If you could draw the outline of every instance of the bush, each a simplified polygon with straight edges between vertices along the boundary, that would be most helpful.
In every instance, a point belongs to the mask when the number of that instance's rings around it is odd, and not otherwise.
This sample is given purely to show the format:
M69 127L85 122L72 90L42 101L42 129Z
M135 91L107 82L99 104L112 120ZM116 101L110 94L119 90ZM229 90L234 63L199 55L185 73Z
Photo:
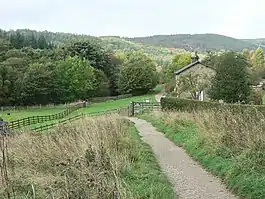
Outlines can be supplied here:
M260 91L252 91L250 97L250 102L252 102L256 105L262 105L262 92Z
M174 79L176 78L172 79L167 83L165 85L165 92L169 93L173 92L175 87L176 87L176 79Z
M166 98L161 98L161 102L162 110L172 110L187 111L189 112L194 111L205 110L216 109L220 110L224 108L228 108L232 110L230 111L237 112L246 112L246 110L249 114L251 112L256 113L257 111L263 113L261 114L265 114L265 106L259 105L260 106L255 105L251 105L231 104L226 104L215 102L201 101L178 98L170 97L164 97Z

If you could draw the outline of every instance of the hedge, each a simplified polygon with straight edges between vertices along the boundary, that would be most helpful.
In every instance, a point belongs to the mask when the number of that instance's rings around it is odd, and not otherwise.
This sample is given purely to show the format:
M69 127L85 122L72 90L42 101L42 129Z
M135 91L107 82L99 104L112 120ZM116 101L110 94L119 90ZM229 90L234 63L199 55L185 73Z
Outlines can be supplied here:
M162 110L169 110L188 111L188 112L195 111L203 110L216 109L221 110L225 108L231 110L235 112L240 112L242 113L246 111L255 113L259 112L265 115L265 106L263 105L252 105L232 104L228 104L215 102L203 101L193 100L180 98L172 97L163 97L165 98L161 98L161 104Z

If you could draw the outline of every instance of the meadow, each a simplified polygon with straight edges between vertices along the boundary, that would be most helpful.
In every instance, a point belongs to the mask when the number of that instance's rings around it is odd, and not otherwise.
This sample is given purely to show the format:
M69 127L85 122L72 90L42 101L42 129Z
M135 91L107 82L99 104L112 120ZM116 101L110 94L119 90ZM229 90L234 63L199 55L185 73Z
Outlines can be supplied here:
M105 116L87 117L67 125L60 125L46 133L25 132L8 137L1 137L1 163L1 168L5 168L1 171L0 193L1 198L71 198L117 198L121 199L140 198L166 198L171 199L175 198L173 190L171 185L161 170L149 146L143 142L134 126L117 115Z
M155 90L154 92L141 96L136 96L122 99L105 101L106 102L92 103L88 104L88 107L80 109L77 111L73 112L70 116L76 115L82 113L87 114L97 112L110 110L125 107L129 105L131 101L142 101L146 99L150 99L150 100L154 101L154 94L160 90ZM39 116L55 114L64 111L66 108L66 106L56 106L52 108L51 108L32 109L15 111L8 111L0 112L0 117L1 117L6 121L11 121L16 120L27 117L41 115Z

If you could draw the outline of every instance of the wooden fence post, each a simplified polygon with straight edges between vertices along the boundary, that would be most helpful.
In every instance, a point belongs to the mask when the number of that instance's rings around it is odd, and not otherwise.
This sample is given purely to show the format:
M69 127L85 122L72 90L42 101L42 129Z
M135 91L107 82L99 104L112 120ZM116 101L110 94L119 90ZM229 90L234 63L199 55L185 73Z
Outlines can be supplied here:
M132 101L131 103L132 107L132 111L131 116L134 116L135 114L135 102Z

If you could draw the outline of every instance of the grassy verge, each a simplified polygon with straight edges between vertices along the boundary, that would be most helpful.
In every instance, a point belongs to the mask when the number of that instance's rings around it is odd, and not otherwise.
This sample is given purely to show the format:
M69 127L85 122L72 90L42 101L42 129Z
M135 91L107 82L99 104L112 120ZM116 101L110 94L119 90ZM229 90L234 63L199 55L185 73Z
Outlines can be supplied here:
M157 199L161 198L170 199L174 198L173 191L170 184L162 173L149 147L141 141L139 136L132 124L115 115L107 116L89 117L74 122L70 125L59 126L45 134L26 132L8 137L1 137L1 143L5 144L4 151L0 156L0 160L7 160L6 157L9 157L8 161L0 161L1 168L5 168L1 174L0 191L0 196L6 197L9 193L12 199L13 194L18 198L100 198L104 199L115 198L115 194L119 199L152 198Z
M184 148L193 158L199 162L208 170L217 176L220 177L229 189L241 197L251 199L265 199L265 147L264 122L254 120L245 115L232 115L227 111L221 115L214 112L210 112L206 111L201 113L187 113L183 112L167 113L149 113L140 117L150 122L162 132L171 140L178 145Z
M129 128L132 135L132 140L136 150L133 153L132 159L133 163L130 167L125 168L122 175L127 185L133 194L133 198L138 198L145 199L149 198L158 199L162 198L167 199L174 199L175 195L171 184L166 177L165 174L161 172L161 169L157 162L157 161L149 145L142 141L135 127L133 126Z

